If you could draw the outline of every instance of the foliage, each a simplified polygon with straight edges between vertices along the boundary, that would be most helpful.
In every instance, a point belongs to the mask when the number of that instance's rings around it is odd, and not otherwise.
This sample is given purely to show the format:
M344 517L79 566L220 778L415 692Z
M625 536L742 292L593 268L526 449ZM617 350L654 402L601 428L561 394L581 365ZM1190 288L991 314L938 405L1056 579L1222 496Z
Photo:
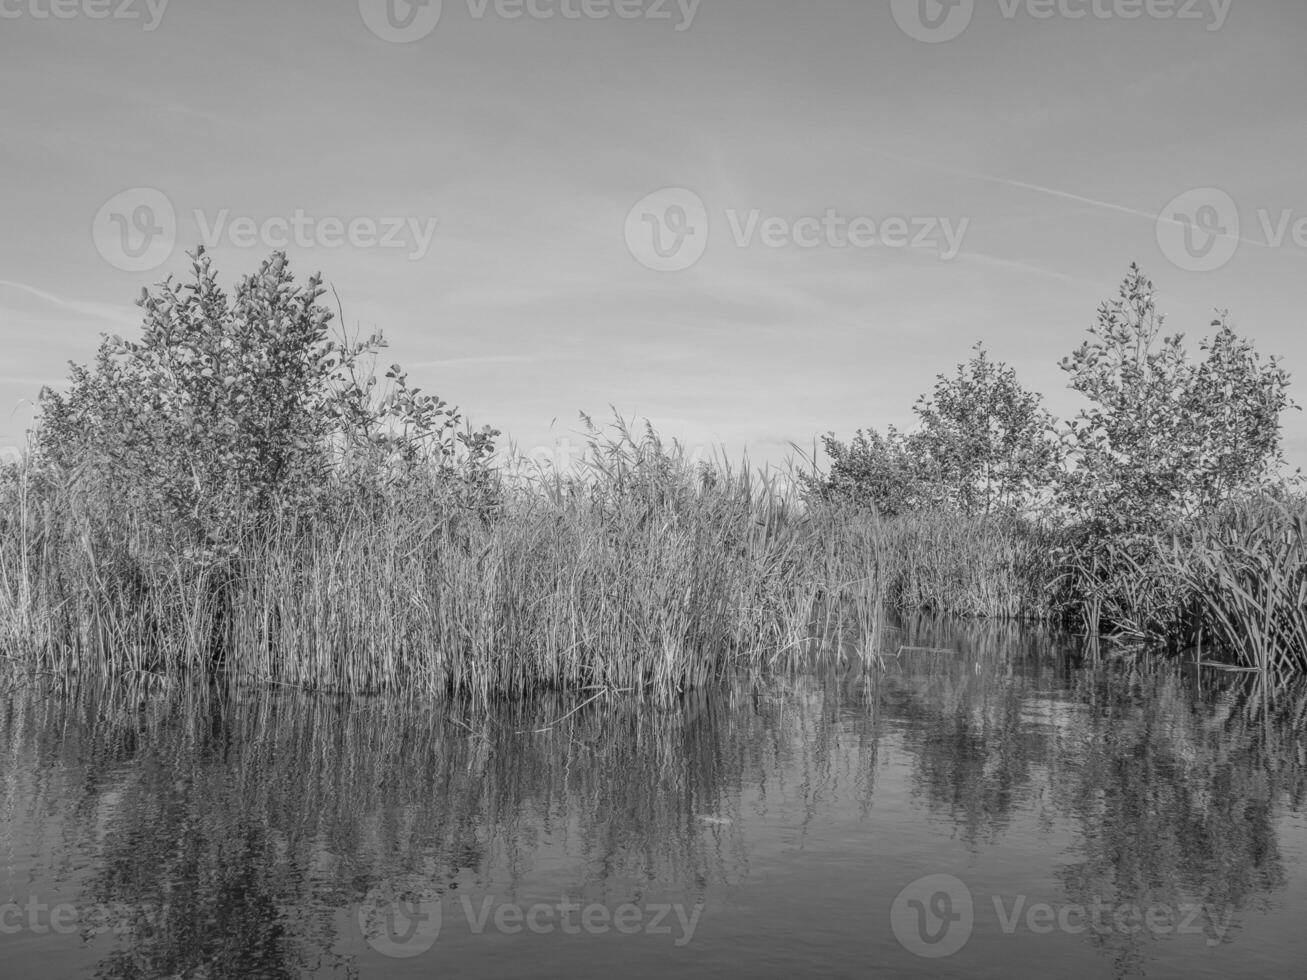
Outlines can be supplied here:
M920 398L914 410L921 426L911 440L912 449L925 460L925 470L937 481L946 500L965 514L987 514L995 511L1014 512L1037 502L1047 488L1058 462L1056 444L1049 439L1053 418L1041 407L1042 397L1023 388L1011 366L991 360L980 344L970 362L958 366L953 377L939 376L932 395Z
M1041 397L1023 388L1009 365L991 360L981 345L976 346L974 356L951 376L939 375L931 395L922 395L914 407L918 427L906 435L891 427L883 437L877 430L859 431L848 446L829 434L822 440L830 463L826 478L808 480L809 496L845 500L875 507L885 516L943 507L971 515L1018 511L1040 501L1057 465L1057 446L1049 437L1053 420L1041 406Z
M192 256L193 281L183 286L169 278L153 294L144 289L138 303L146 313L141 339L104 338L93 367L73 365L67 393L44 390L37 436L41 458L66 470L79 470L112 487L121 500L166 522L182 522L200 541L227 546L247 527L282 509L311 505L337 471L377 475L427 462L447 467L460 455L475 466L490 457L496 432L460 432L461 417L442 400L410 386L398 364L385 373L389 388L382 394L368 363L385 344L379 334L358 342L335 337L330 330L331 314L317 302L325 292L318 276L297 287L284 254L278 252L240 282L233 298L220 289L210 260L201 247Z
M823 447L829 459L827 475L801 474L806 498L828 502L841 502L874 509L884 517L893 517L918 510L927 504L932 488L921 468L921 460L913 454L907 438L891 425L884 436L874 429L857 432L849 444L842 443L831 433L823 436Z
M1089 630L1186 649L1202 634L1250 664L1300 667L1303 630L1303 524L1274 512L1228 524L1203 523L1278 494L1279 414L1290 405L1287 373L1220 321L1194 363L1177 337L1163 337L1151 286L1136 267L1065 368L1089 404L1055 441L1042 402L981 348L916 403L913 432L860 430L848 445L827 435L828 473L797 475L804 506L776 476L695 460L650 429L637 437L619 419L611 438L588 421L589 451L581 470L512 478L489 465L497 432L466 432L457 410L411 386L399 365L376 378L379 335L358 342L332 335L319 279L297 288L282 255L275 255L227 297L202 250L193 257L194 282L144 292L145 330L139 341L106 338L92 367L74 367L67 393L44 392L35 456L0 470L0 640L47 670L153 671L223 667L240 678L325 689L466 690L488 699L547 688L642 689L668 701L733 669L792 666L815 650L874 662L884 604L978 617L1051 619L1074 609Z
M0 523L0 629L41 669L62 673L149 671L169 676L211 667L214 630L223 630L222 664L227 675L245 681L347 691L465 692L486 701L552 689L642 692L667 703L731 670L784 668L845 633L874 638L882 601L876 517L837 510L801 515L784 487L746 471L715 467L710 475L683 452L620 432L611 441L594 440L586 473L545 487L514 486L494 521L468 521L448 504L438 472L388 484L375 493L338 494L330 509L307 517L283 512L237 539L237 570L180 560L178 541L89 485L50 488L34 526ZM224 575L224 604L213 602L214 575ZM14 501L0 499L0 514L14 508ZM833 646L836 659L858 654Z
M1048 585L1058 574L1053 553L1058 534L1040 523L1010 514L965 516L950 509L908 513L883 524L886 599L896 608L926 610L958 616L1002 620L1055 620L1059 615L1058 597Z
M1188 648L1203 630L1236 653L1267 634L1298 637L1302 558L1294 523L1276 518L1217 532L1210 522L1233 507L1270 506L1289 489L1282 477L1281 415L1292 407L1289 376L1276 358L1265 358L1220 315L1192 358L1181 335L1165 335L1152 283L1133 265L1113 302L1103 304L1085 342L1060 364L1089 405L1060 427L1006 365L991 361L983 348L916 402L912 432L861 430L849 444L825 436L828 472L803 481L808 502L843 501L876 508L888 524L886 595L901 605L1005 616L1042 616L1059 605L1078 616L1088 631ZM1276 660L1260 648L1239 656L1258 665ZM1254 608L1278 619L1253 622ZM1000 522L955 520L996 515Z
M1244 666L1279 673L1307 671L1307 502L1285 503L1267 500L1233 506L1198 522L1184 534L1157 541L1162 564L1171 575L1182 582L1194 606L1195 621L1212 647L1233 653Z
M1202 512L1244 495L1268 488L1283 460L1280 445L1280 415L1293 404L1288 394L1289 376L1274 357L1264 362L1249 342L1233 333L1225 313L1213 323L1218 332L1200 345L1206 359L1195 364L1183 347L1183 335L1162 336L1164 318L1156 309L1153 284L1133 265L1115 301L1102 305L1089 340L1061 363L1075 388L1092 402L1069 423L1063 435L1071 466L1059 488L1059 498L1071 513L1107 534L1158 526L1176 517Z

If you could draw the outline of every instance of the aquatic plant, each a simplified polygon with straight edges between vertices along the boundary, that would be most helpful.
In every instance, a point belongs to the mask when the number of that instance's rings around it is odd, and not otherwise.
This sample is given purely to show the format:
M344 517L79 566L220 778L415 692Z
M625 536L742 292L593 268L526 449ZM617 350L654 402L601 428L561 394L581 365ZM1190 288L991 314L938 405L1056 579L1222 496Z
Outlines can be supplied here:
M882 604L878 518L837 508L806 510L775 479L725 465L703 466L649 432L637 437L621 427L611 439L595 436L581 473L502 486L492 513L442 468L413 466L400 481L361 484L343 472L320 492L314 508L270 514L233 542L230 555L195 548L187 530L121 506L102 489L73 477L52 481L27 473L13 485L2 510L11 515L18 497L40 495L40 521L0 523L0 580L9 641L40 669L74 672L149 671L168 675L219 668L242 679L333 690L465 691L486 699L547 689L619 690L669 699L733 670L778 668L850 631L873 635Z
M1161 568L1182 584L1190 596L1198 643L1206 643L1218 653L1229 653L1241 665L1280 676L1307 671L1307 503L1295 505L1272 500L1258 500L1231 507L1158 544Z

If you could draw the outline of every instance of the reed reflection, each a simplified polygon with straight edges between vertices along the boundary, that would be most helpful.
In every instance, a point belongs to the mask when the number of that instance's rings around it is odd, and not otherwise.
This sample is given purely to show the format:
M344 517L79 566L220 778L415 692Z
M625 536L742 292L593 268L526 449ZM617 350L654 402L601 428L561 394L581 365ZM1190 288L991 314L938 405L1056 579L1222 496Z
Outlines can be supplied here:
M554 697L475 711L454 702L431 706L271 692L170 691L139 684L101 686L27 680L7 694L0 727L0 800L21 875L6 883L44 894L72 894L101 917L83 928L100 977L354 975L360 936L347 925L354 910L378 884L511 901L553 896L614 905L642 899L697 902L750 886L755 852L783 826L795 848L832 816L874 823L877 781L891 756L908 762L911 796L939 833L980 853L1003 844L1035 823L1061 828L1070 850L1047 854L1066 902L1197 903L1241 913L1268 899L1287 880L1276 821L1304 807L1307 685L1270 690L1245 676L1200 676L1126 661L1092 665L1032 629L919 622L888 635L882 669L739 681L658 710L621 696ZM1146 969L1147 939L1091 935L1122 977Z

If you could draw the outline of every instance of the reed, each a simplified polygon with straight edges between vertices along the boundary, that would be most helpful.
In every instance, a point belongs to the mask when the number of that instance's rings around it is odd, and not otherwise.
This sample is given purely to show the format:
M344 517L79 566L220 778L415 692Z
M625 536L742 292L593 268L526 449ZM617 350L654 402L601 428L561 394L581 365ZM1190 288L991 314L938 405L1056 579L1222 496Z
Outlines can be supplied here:
M1069 546L1071 591L1090 633L1187 654L1213 665L1224 663L1282 678L1307 670L1307 501L1268 496L1235 502L1215 512L1176 521L1172 527L1097 538L1079 537Z
M1307 669L1307 504L1264 500L1242 503L1197 524L1187 532L1159 544L1160 566L1187 590L1199 638L1218 650L1231 653L1240 665L1275 675L1299 674Z
M485 701L552 691L624 692L666 702L740 671L793 671L821 659L865 667L884 663L884 611L894 608L985 619L1063 622L1069 615L1104 633L1280 674L1307 669L1307 506L1254 502L1163 532L1102 540L1016 516L965 516L940 510L884 519L868 509L799 499L786 479L719 460L703 465L649 431L636 436L619 423L612 436L593 435L583 467L574 472L514 470L494 478L420 468L379 480L338 472L313 505L257 522L234 520L246 532L219 546L136 500L128 506L82 474L23 464L0 471L0 647L6 657L57 674L146 674L167 678L219 671L238 680L316 690L468 694Z
M699 467L680 448L622 431L613 442L594 442L585 472L505 483L491 512L468 505L460 485L444 473L413 473L382 487L337 482L314 512L279 516L225 549L195 547L154 515L120 511L98 488L71 477L58 485L31 471L13 475L0 526L0 606L7 645L43 670L102 673L144 671L168 676L219 667L239 679L322 690L464 692L486 700L553 689L644 692L666 701L734 670L779 668L812 649L829 647L837 658L851 655L831 639L851 629L874 635L882 600L875 515L803 510L777 480L725 465Z
M1061 615L1056 596L1049 586L1059 572L1055 553L1058 538L1052 530L1035 521L1008 515L969 516L947 511L909 513L885 525L885 551L892 557L885 582L890 602L899 608L925 610L972 618L1051 621Z

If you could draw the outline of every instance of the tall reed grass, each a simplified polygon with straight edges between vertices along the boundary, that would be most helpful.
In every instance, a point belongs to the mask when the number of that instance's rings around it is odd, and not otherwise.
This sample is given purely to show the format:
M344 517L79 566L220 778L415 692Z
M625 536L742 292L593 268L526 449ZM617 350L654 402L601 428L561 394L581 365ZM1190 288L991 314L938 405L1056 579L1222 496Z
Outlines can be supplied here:
M1172 528L1080 543L1072 552L1074 593L1092 631L1111 631L1117 636L1232 665L1277 676L1300 675L1307 667L1307 501L1266 497L1235 502L1217 512L1177 522Z
M880 663L885 609L915 609L966 617L1058 623L1078 616L1090 629L1280 674L1307 669L1307 505L1253 503L1162 533L1101 541L1026 519L930 512L885 519L868 510L799 499L788 481L720 460L703 465L650 432L637 436L620 425L613 436L594 435L581 470L500 473L492 492L449 471L411 471L379 482L338 474L314 507L239 526L256 529L218 547L136 500L128 507L84 474L22 464L0 472L0 646L7 657L55 673L180 675L218 670L240 679L317 690L471 694L484 699L559 690L639 692L667 701L733 672L791 670L819 656L866 665Z
M1048 585L1058 576L1057 536L1051 529L1036 521L1009 516L970 517L946 511L907 514L883 524L884 550L889 557L885 580L888 601L897 608L936 611L969 618L1051 621L1061 615L1057 597Z
M1205 520L1185 534L1176 536L1159 546L1160 566L1191 596L1192 620L1199 632L1196 642L1208 642L1218 651L1230 651L1241 665L1277 675L1297 674L1307 670L1307 505L1256 500Z
M338 483L315 512L272 519L228 549L198 548L154 515L120 511L101 489L73 475L57 480L26 467L8 475L0 522L0 638L33 665L57 672L188 672L220 668L240 678L324 690L467 692L487 699L550 689L623 690L669 699L731 671L784 668L825 647L838 656L874 656L836 641L848 632L875 635L883 598L879 526L874 514L804 508L777 480L725 465L702 467L651 434L636 439L624 430L615 440L593 443L587 469L578 475L545 474L503 485L492 511L469 506L445 475L413 473L380 488Z

